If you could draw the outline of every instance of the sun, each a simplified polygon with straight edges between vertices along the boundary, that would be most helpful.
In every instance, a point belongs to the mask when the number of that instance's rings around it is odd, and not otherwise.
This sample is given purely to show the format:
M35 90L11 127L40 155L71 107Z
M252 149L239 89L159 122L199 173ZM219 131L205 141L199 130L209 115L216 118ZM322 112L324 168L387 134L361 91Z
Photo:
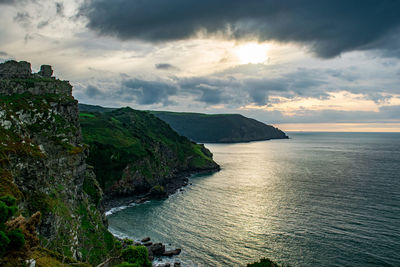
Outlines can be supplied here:
M267 61L268 59L267 53L268 49L268 44L248 43L243 45L238 46L235 50L235 53L239 60L240 64L250 64L248 63L254 64L263 63Z

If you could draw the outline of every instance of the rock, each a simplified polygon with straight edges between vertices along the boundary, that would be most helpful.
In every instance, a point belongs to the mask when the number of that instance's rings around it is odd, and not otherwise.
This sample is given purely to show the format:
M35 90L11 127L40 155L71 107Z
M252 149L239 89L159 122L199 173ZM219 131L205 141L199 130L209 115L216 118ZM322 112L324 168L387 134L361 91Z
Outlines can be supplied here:
M53 72L52 67L49 65L42 65L40 71L39 70L38 75L41 75L39 76L50 78L52 76Z
M174 265L174 267L180 267L181 265L181 263L179 262L175 262Z
M29 78L32 74L31 68L31 64L25 61L21 61L19 62L12 60L11 60L4 63L0 64L0 78L6 79L19 78Z
M148 247L152 245L154 243L150 242L146 242L148 243L143 243L144 246Z
M39 74L31 75L31 65L27 62L10 61L0 65L0 97L7 96L11 101L0 101L0 126L4 120L12 121L12 128L6 130L6 136L10 134L17 140L22 140L14 144L11 138L3 138L3 130L1 136L0 145L1 157L9 159L6 164L1 164L1 192L21 198L20 214L34 214L30 219L24 219L17 217L8 221L7 227L11 229L20 228L24 234L25 240L24 251L29 252L40 245L37 235L39 234L47 249L58 251L62 249L69 258L81 259L82 252L90 251L98 256L97 261L106 260L110 255L106 236L111 236L103 220L102 195L101 188L93 185L94 175L93 170L87 168L86 160L88 152L83 143L79 121L79 112L77 102L71 95L72 86L68 82L55 79L43 79ZM49 76L49 68L41 68L44 74ZM4 173L7 179L7 187L3 187ZM16 99L25 105L14 105ZM83 219L87 221L86 227L81 227ZM43 211L40 224L40 213L34 213L39 210ZM58 209L58 205L62 205L62 213ZM61 243L52 240L63 240L61 249ZM12 257L11 253L7 253L7 257ZM21 264L14 264L11 266L21 266ZM19 255L12 258L18 260ZM14 145L12 150L7 147Z
M150 237L146 237L141 240L142 243L149 242L151 240Z
M26 266L31 267L35 267L36 265L36 260L32 259L28 260L26 260Z
M171 257L175 255L179 255L181 253L181 249L177 249L173 250L166 251L161 255L164 256Z
M151 262L152 261L154 260L154 256L152 252L149 247L147 247L148 254L148 258Z
M163 266L167 267L170 267L170 263L167 263Z
M148 248L152 251L153 255L158 256L162 256L165 251L165 245L164 245L161 243L156 243L154 244L153 244Z

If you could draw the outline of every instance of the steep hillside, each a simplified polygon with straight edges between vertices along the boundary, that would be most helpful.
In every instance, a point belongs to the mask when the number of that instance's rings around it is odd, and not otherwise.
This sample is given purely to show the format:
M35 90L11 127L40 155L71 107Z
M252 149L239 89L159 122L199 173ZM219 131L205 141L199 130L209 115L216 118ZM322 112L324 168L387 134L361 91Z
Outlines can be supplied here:
M51 77L52 71L50 66L43 66L39 74L31 74L30 63L11 61L0 65L0 196L12 196L16 198L19 210L27 218L39 211L42 216L38 229L39 238L42 249L34 251L30 257L34 258L40 267L39 262L46 262L47 266L58 266L57 261L47 249L58 252L60 261L66 261L65 255L92 264L98 264L111 253L114 247L114 239L106 228L101 205L102 192L96 181L93 171L86 165L87 147L82 141L77 102L71 95L72 86L67 81L61 81ZM19 266L17 263L9 266Z
M165 123L148 112L134 110L130 108L123 108L104 113L96 113L80 112L80 119L84 141L90 146L90 154L87 162L94 166L94 170L101 186L108 196L128 196L148 193L163 196L181 186L185 179L185 175L195 172L216 170L220 168L212 159L212 155L204 146L191 142L185 137L179 135Z
M194 113L176 112L154 111L148 111L167 123L178 133L196 142L205 143L221 143L244 142L264 140L275 139L285 139L289 137L282 131L274 127L250 118L245 117L239 114L210 114ZM116 109L114 108L106 108L99 106L79 104L80 111L95 112L105 113Z
M197 113L184 113L152 111L154 115L166 122L175 130L180 134L196 142L209 143L245 142L252 141L288 138L284 132L272 126L265 124L253 119L248 118L238 114L213 114L213 115Z

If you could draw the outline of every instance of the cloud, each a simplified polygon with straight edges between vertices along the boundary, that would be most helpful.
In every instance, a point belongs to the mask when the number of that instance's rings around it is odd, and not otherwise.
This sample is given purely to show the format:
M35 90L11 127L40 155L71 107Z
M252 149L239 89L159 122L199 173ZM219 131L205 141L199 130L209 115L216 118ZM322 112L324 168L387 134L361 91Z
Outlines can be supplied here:
M87 16L89 28L101 34L116 36L121 39L138 39L153 42L171 41L191 38L199 34L223 36L227 38L242 39L273 40L281 42L294 42L304 44L319 57L327 58L334 57L346 51L374 49L380 49L385 53L399 56L400 10L400 1L390 1L368 0L363 1L351 0L341 0L337 1L325 0L314 1L308 0L289 0L285 1L263 0L244 1L240 0L206 0L202 1L194 0L172 0L168 1L160 0L146 1L118 0L114 1L100 0L88 0L81 9L81 15Z
M159 64L155 64L155 68L159 70L178 70L180 69L176 67L171 64L167 63L157 63Z
M64 10L64 4L61 2L57 2L55 3L56 7L56 14L63 17L64 15L65 17Z
M85 91L86 96L91 97L89 98L94 98L100 96L104 95L103 94L97 87L92 85L88 85Z
M31 24L31 19L32 19L29 13L27 12L18 12L14 18L14 21L20 24L21 25L26 28L30 26Z
M165 105L169 103L169 97L177 94L178 89L176 85L165 82L152 81L148 81L137 79L130 79L122 81L123 88L116 92L116 96L128 99L135 100L138 104L145 105L157 104L161 103L165 104Z
M14 57L3 51L0 51L0 62L4 62L11 59L14 59Z
M0 0L0 4L12 4L16 1L13 0Z

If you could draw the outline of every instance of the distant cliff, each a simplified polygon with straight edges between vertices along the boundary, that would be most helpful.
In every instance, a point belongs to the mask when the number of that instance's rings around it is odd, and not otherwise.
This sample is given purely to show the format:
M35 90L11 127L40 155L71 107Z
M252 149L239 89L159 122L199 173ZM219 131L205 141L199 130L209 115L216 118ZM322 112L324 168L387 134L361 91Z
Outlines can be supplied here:
M28 217L40 210L42 216L38 231L41 246L25 255L35 260L38 266L61 266L61 262L72 263L64 257L68 256L80 261L95 264L99 263L109 256L114 247L114 237L108 232L101 204L102 192L95 178L93 171L86 163L88 149L82 140L77 101L71 95L72 86L68 82L55 79L50 66L44 65L39 73L32 74L30 63L10 61L0 65L0 197L6 196L15 197L21 214ZM0 258L0 265L21 266L17 263L11 264L9 259L4 262ZM22 256L15 257L11 260L25 260ZM56 252L51 252L47 248Z
M170 125L177 133L186 137L195 142L204 143L227 143L242 142L257 141L275 139L285 139L289 137L282 131L274 127L250 118L245 117L239 114L210 114L194 113L176 112L154 111L147 111ZM79 104L79 109L83 111L105 113L116 109L114 108L106 108L96 105Z
M213 161L211 152L202 145L196 144L190 141L185 137L179 135L167 124L148 112L134 110L130 108L122 108L103 113L95 112L83 112L81 107L80 119L84 141L90 146L90 154L87 162L94 166L94 170L101 187L108 196L132 196L142 194L149 194L155 196L165 196L184 184L188 174L197 172L218 170L219 166ZM98 107L84 110L98 110Z
M154 115L166 122L181 135L185 136L194 141L204 143L220 143L243 142L276 139L283 139L288 138L284 132L272 126L265 124L253 119L248 118L238 114L216 114L186 113L151 111Z

